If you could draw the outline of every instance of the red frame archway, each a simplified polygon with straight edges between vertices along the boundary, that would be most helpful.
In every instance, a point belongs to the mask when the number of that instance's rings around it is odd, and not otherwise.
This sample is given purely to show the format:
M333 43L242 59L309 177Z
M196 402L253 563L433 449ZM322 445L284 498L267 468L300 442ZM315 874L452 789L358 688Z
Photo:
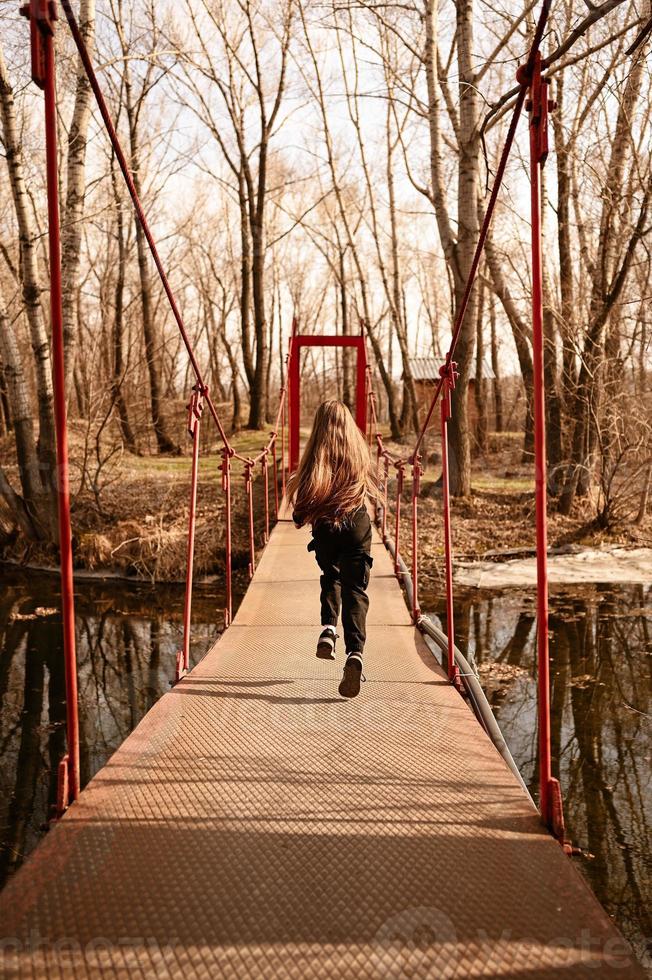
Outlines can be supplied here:
M295 470L299 461L300 439L300 349L307 346L346 347L356 348L357 353L356 376L356 411L355 416L358 427L365 433L367 421L366 374L367 361L364 336L330 335L309 335L293 334L292 345L288 368L289 412L289 471Z

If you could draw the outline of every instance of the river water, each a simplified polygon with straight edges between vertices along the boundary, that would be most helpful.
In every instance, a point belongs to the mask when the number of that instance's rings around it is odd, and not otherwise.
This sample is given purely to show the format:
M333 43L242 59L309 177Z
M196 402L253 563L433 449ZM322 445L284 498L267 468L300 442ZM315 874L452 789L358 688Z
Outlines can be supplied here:
M652 587L610 585L554 590L551 596L552 730L555 774L561 777L568 835L584 854L575 860L606 909L642 956L652 934L649 847L652 812L650 698L652 691ZM57 577L4 571L0 610L0 886L19 865L43 833L56 790L56 767L64 748L65 708ZM92 581L76 584L82 781L87 783L170 684L181 639L183 592L181 588ZM524 779L536 797L536 720L535 595L530 591L505 590L501 593L459 589L456 596L456 634L458 645L475 660L489 699ZM218 590L196 589L193 607L191 661L196 664L222 630L224 598ZM430 595L421 603L446 625L442 598Z
M551 703L553 774L561 780L567 833L573 844L582 848L583 855L575 859L599 899L646 964L650 965L652 930L652 868L650 858L652 811L652 587L637 585L574 586L570 588L554 587L550 597ZM499 593L457 588L455 598L456 644L475 661L486 695L532 796L537 798L537 780L535 616L536 594L532 591L507 589ZM421 603L445 629L445 603L432 596Z

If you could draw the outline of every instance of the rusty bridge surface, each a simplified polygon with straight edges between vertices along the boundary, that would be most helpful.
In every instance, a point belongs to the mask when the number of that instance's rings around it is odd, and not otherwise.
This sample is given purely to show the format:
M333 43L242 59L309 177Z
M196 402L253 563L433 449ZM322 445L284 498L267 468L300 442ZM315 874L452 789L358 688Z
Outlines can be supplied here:
M449 683L411 621L389 557L375 530L364 685L358 699L346 702L336 694L343 654L340 643L336 664L314 658L319 618L318 567L306 548L308 533L285 520L277 524L233 623L198 666L157 703L33 853L0 896L3 977L302 977L642 977L629 949L569 859L542 826L537 812L455 688Z

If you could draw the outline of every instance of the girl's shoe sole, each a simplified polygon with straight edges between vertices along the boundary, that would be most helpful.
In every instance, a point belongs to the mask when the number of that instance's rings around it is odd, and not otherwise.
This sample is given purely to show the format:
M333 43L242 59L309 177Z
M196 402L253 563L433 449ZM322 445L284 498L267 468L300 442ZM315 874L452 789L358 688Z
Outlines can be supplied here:
M360 690L362 671L362 665L358 666L353 663L347 662L344 667L344 673L338 689L340 695L347 698L352 698L357 696Z
M335 660L334 649L330 644L326 643L319 643L317 647L316 656L321 659L328 660Z

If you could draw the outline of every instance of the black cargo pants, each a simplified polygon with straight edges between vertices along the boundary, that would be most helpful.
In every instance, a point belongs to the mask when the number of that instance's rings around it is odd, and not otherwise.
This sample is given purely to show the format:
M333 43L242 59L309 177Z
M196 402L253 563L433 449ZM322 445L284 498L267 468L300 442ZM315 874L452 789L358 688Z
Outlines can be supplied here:
M364 504L352 514L345 524L338 528L324 523L317 523L312 530L313 537L307 548L314 552L321 571L321 625L337 626L341 608L346 653L356 651L362 653L366 637L366 619L369 601L366 591L373 562L370 552L372 535L370 519Z

